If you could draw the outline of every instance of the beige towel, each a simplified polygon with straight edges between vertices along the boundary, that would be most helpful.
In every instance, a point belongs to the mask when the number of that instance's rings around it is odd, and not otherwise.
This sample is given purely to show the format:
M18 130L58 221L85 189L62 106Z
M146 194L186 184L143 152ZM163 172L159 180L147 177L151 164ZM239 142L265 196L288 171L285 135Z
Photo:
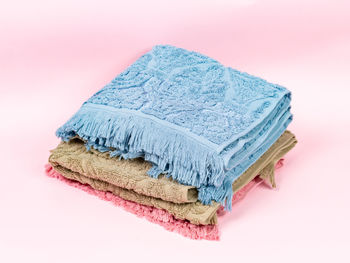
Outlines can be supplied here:
M157 179L149 177L146 173L149 168L151 168L151 164L141 159L125 160L119 160L119 158L110 158L108 153L101 153L95 150L87 151L82 140L75 139L67 143L65 142L60 143L57 148L52 151L49 160L53 167L60 173L67 178L76 180L82 183L87 184L98 190L109 191L127 200L154 207L167 210L177 218L189 220L192 224L214 224L217 222L216 211L221 205L213 201L212 205L204 205L197 201L197 189L191 186L182 185L162 175ZM287 152L295 145L296 141L294 135L287 130L266 153L241 176L234 182L233 187L234 191L238 191L253 179L257 174L261 173L262 177L269 180L270 184L274 186L274 164Z

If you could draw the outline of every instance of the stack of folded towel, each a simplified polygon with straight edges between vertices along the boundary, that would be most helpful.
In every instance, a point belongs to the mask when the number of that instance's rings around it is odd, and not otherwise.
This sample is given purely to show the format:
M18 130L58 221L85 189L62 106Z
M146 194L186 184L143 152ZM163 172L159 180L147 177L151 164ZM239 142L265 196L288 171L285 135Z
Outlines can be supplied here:
M46 167L47 174L123 207L127 210L163 226L167 229L195 239L218 239L217 215L223 209L230 211L233 203L240 199L254 186L264 181L275 187L274 169L281 164L280 160L296 143L295 136L286 129L292 118L290 111L291 93L280 86L224 66L218 62L204 55L171 46L157 46L141 57L102 89L85 102L75 115L57 130L57 136L63 140L50 154L49 163Z

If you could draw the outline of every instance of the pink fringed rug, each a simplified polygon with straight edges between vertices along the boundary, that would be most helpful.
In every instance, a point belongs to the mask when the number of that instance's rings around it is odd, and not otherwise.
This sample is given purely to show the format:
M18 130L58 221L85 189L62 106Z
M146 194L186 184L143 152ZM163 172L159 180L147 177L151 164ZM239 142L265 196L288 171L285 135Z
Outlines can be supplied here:
M74 187L81 189L88 193L96 196L104 200L109 201L140 217L144 217L149 221L163 226L166 230L176 232L186 237L194 239L219 240L219 230L217 225L195 225L188 222L188 221L177 219L167 211L125 200L109 192L105 192L96 190L89 186L73 180L67 179L53 169L51 165L48 164L45 166L46 174L50 177L56 178ZM240 190L234 194L233 200L233 204L244 198L248 191L260 184L263 180L256 178ZM224 215L223 207L218 211L218 215ZM281 159L276 166L276 168L280 167L283 163Z

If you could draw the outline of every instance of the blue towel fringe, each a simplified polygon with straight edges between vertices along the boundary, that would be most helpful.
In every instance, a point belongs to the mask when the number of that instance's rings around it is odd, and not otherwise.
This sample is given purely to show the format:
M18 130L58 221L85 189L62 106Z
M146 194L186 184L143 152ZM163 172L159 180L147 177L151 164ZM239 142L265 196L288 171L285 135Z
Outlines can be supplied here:
M220 186L224 180L225 174L224 162L215 150L211 149L207 146L183 135L173 129L161 126L158 123L143 119L137 116L118 114L119 115L106 111L98 111L83 107L67 122L57 130L56 135L66 142L77 135L84 140L88 149L92 147L102 152L110 151L112 156L119 156L126 159L141 157L157 166L149 171L150 176L157 177L161 171L167 173L175 180L183 184L198 187L207 184L209 178L214 178L215 186Z

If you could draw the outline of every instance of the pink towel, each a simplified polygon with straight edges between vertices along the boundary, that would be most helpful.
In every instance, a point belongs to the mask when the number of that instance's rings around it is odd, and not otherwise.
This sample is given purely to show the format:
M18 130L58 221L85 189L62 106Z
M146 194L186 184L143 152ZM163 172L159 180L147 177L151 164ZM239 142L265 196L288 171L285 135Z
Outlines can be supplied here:
M217 225L195 225L188 222L188 221L177 219L167 211L125 200L109 192L105 192L93 189L91 186L82 184L79 182L68 179L64 177L53 169L51 165L47 164L45 167L47 176L56 178L70 185L83 190L104 200L113 202L117 206L122 207L126 210L140 217L144 217L149 221L163 226L167 230L176 232L186 237L194 239L219 240L219 230ZM240 190L234 194L232 204L233 204L244 198L245 195L253 188L260 184L263 180L256 178L249 183ZM277 169L283 165L283 159L281 159L276 166ZM223 208L218 211L219 216L224 214Z

